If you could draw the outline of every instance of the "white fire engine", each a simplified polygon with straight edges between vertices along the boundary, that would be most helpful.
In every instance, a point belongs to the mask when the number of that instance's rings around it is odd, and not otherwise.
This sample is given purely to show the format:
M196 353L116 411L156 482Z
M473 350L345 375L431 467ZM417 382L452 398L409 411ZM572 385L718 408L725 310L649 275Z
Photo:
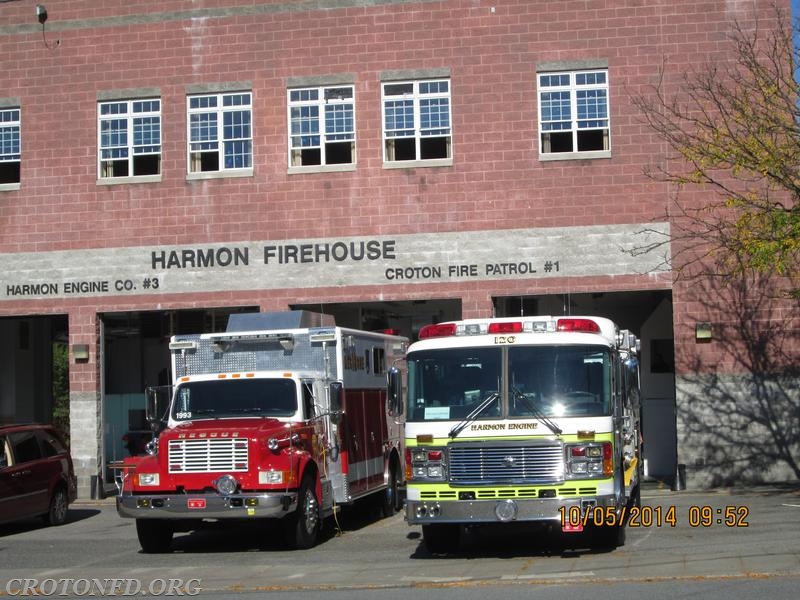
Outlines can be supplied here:
M458 547L463 526L526 522L565 532L592 531L591 543L615 546L624 542L624 525L629 514L639 506L640 460L640 421L637 352L638 340L628 331L620 331L612 321L597 317L535 317L475 319L429 325L420 330L420 340L410 346L407 356L407 412L405 439L407 493L406 518L409 524L422 526L424 542L431 552L449 552Z
M401 406L388 405L387 372L404 354L408 340L397 336L335 327L331 317L301 311L231 315L227 332L174 336L170 343L174 389L167 412L161 412L157 402L148 402L149 418L160 422L163 429L150 446L149 455L127 459L121 473L117 509L122 517L135 518L140 543L144 552L161 552L169 549L174 531L193 529L204 520L281 518L290 547L305 548L316 544L322 520L344 505L374 493L388 516L401 507L398 492L403 476L402 432L398 423Z

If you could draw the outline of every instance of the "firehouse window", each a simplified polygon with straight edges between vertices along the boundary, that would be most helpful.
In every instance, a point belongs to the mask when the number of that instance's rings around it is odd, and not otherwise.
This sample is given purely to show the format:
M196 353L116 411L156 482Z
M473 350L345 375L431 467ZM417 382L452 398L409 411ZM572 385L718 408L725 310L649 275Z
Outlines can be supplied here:
M188 131L189 144L188 169L189 173L233 171L252 168L252 100L250 92L237 92L192 96L188 97Z
M143 99L140 100L100 102L98 106L99 164L98 179L107 179L153 175L159 175L161 164L161 105L159 99Z
M21 138L20 109L16 108L0 109L0 185L7 184L20 184Z
M450 80L425 80L406 82L387 82L382 85L382 97L384 132L384 163L403 163L409 161L432 161L452 158L451 104L450 99Z
M609 133L608 74L606 70L553 73L542 73L538 75L539 120L540 138L540 157L565 158L576 156L591 157L591 153L601 152L605 157L610 149Z
M288 90L289 151L289 165L294 167L338 165L355 163L355 137L354 86L333 86L295 89Z

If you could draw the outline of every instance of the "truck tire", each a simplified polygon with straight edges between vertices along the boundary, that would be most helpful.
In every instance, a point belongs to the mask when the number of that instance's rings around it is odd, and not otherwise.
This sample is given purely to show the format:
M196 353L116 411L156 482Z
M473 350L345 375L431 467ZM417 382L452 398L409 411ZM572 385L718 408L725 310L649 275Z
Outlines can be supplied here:
M143 552L146 553L161 553L169 551L171 545L173 534L173 530L171 524L164 520L154 519L136 519L136 527L138 539Z
M382 501L381 506L381 512L384 517L388 517L393 516L398 509L399 477L397 465L393 462L390 468L388 487L381 494Z
M288 546L293 549L305 549L313 547L317 541L321 527L320 508L314 489L314 479L307 474L302 480L295 512L284 518L285 536Z
M44 516L45 523L54 527L65 523L67 516L68 506L67 493L63 485L58 485L54 491L50 500L48 512Z
M591 545L599 549L605 549L612 550L625 545L626 537L626 527L623 525L618 525L608 526L602 525L600 526L593 526L591 530Z
M439 524L435 525L422 525L422 531L423 539L428 551L434 554L441 554L452 553L458 551L460 544L461 529L459 524Z

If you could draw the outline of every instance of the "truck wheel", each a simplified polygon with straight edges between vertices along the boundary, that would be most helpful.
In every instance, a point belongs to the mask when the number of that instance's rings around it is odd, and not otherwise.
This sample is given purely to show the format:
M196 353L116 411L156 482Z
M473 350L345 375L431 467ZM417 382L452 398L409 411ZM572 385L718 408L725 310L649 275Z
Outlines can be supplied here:
M593 526L591 533L592 546L603 549L614 549L618 547L624 546L626 539L626 526L615 525L613 526Z
M381 511L384 517L389 517L395 514L398 509L399 478L398 471L396 464L392 464L390 468L389 481L388 487L383 491L382 495Z
M138 539L141 547L144 553L160 553L167 552L170 548L173 535L173 530L171 525L163 520L155 519L136 519L136 527Z
M295 512L284 519L286 540L289 546L294 549L304 549L312 547L316 544L321 526L319 504L314 491L314 479L309 476L305 476L302 481L298 497L298 505Z
M422 525L422 533L425 544L429 552L436 554L451 553L455 552L459 549L460 543L460 525L456 524L439 524L435 525Z
M66 491L63 486L58 486L54 491L53 495L50 500L48 513L44 517L46 523L53 526L61 525L65 523L68 509L68 504Z

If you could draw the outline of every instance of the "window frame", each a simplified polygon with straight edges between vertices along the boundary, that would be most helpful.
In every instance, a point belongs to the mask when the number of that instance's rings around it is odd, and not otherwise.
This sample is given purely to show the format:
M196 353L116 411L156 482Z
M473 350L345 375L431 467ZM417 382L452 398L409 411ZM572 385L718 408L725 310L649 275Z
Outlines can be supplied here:
M453 166L453 156L452 79L448 77L419 78L381 81L382 152L384 168L406 168L416 166ZM406 127L405 131L413 131L413 136L405 135L390 135L390 132L401 131L401 128L394 127L389 130L387 103L401 101L411 102L412 120L411 127ZM446 100L447 114L447 125L438 127L424 127L422 104L424 100ZM444 138L446 156L439 156L432 158L423 158L423 141L427 139ZM409 139L413 137L414 143L414 158L408 159L391 158L390 155L397 150L394 140L401 139ZM426 92L419 91L423 84L444 84L448 87L446 91ZM387 87L396 87L412 85L411 93L395 94L387 94ZM425 135L423 131L430 130L435 131L445 129L446 133L438 135Z
M8 164L11 172L16 164L16 181L0 182L0 190L15 190L20 188L21 182L21 157L22 141L21 122L22 118L20 106L1 106L0 111L0 163L3 163L3 172Z
M351 83L336 84L291 86L287 88L287 161L289 173L355 170L357 162L357 147L355 86ZM342 107L346 111L349 104L350 116L344 116L351 124L351 129L343 131L327 132L327 107ZM295 123L299 122L293 115L295 109L317 109L316 117L307 117L306 122L316 121L316 131L295 131ZM350 162L330 162L329 146L350 143ZM303 150L319 150L319 164L302 164ZM351 94L345 98L328 98L328 92L348 88ZM317 144L294 146L295 138L308 138L320 138ZM292 99L293 94L315 93L316 97ZM339 136L349 136L349 139L331 139Z
M186 99L187 119L186 123L187 179L200 179L224 177L253 176L254 145L253 120L253 90L240 89L227 91L195 93L188 94ZM213 115L215 119L214 126L215 138L193 140L193 115ZM247 165L225 167L226 147L230 144L243 144L247 147L245 151L231 154L234 158L238 156L247 158ZM247 122L226 123L226 114L247 113ZM239 129L247 128L250 135L234 137L226 137L227 128ZM214 99L215 106L192 106L193 100ZM216 153L216 169L202 169L204 160L213 160ZM246 97L248 101L243 103L235 103L226 105L225 101L229 97L233 102L236 97ZM205 144L216 144L216 151L200 147L193 151L193 145L201 146ZM194 162L198 168L192 167Z
M127 98L99 100L97 104L97 182L104 184L157 181L161 181L163 149L162 103L160 97ZM125 120L125 143L112 145L104 142L104 137L111 134L104 130L104 123ZM141 139L143 128L138 130L137 120L154 119L157 130L154 136L151 128L151 138L157 137L157 141L147 140L151 143L142 143ZM136 174L138 159L144 157L156 157L157 171ZM104 113L102 108L114 105L125 105L125 112ZM127 173L119 175L113 175L114 165L125 163ZM123 156L103 156L106 151L123 150ZM137 103L143 105L140 109L136 110ZM141 161L145 170L148 163ZM140 140L137 144L137 135Z
M539 161L602 158L611 158L610 82L608 68L583 68L581 69L564 69L537 72L538 151ZM569 117L544 119L547 107L554 105L555 101L545 100L545 94L568 94ZM571 149L567 151L547 150L553 135L559 133L570 133ZM583 138L590 132L599 132L603 147L586 150L579 150ZM592 104L604 107L604 114L597 113L589 115L579 114L580 106ZM588 77L603 75L603 82L578 83L579 76ZM551 79L566 76L569 81L565 84L543 84L543 78ZM546 124L565 123L569 121L569 127L562 129L547 129ZM593 101L586 94L603 92L603 99ZM592 122L604 122L601 126ZM588 121L587 126L580 126Z

